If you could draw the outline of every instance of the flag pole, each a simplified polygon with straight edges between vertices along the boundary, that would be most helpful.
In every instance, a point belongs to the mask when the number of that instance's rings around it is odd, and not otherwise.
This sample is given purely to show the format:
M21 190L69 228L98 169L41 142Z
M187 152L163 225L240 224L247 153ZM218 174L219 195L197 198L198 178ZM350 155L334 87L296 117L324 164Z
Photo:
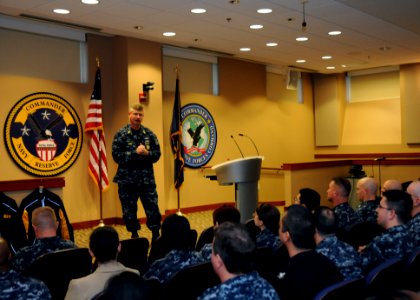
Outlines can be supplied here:
M105 224L103 220L103 208L102 189L102 155L101 138L101 134L102 130L98 130L98 138L99 144L98 142L99 148L99 174L99 182L98 186L99 190L100 213L100 218L99 222L98 227L102 227L106 225ZM98 57L96 57L96 60L97 68L100 68L100 62Z
M177 192L177 215L181 216L183 215L180 208L180 188L178 185ZM180 148L178 147L182 147L182 136L179 134L178 133L177 140L178 138L177 145L177 156L179 159L180 152ZM179 65L177 64L175 68L176 76L176 80L179 80ZM178 115L180 115L180 101L178 101L177 110ZM177 174L177 178L179 178L179 174Z

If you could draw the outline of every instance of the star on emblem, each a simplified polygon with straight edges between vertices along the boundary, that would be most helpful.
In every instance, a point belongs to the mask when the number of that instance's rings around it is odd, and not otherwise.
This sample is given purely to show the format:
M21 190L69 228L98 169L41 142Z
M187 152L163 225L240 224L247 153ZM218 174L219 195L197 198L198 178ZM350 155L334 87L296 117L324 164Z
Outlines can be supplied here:
M63 127L65 128L61 130L63 132L63 136L69 136L70 129L67 128L67 127Z
M49 113L45 110L42 114L42 115L43 120L50 120L49 115L50 117L51 113Z
M25 136L29 136L29 131L31 131L31 129L26 127L26 124L24 127L20 129L22 132L22 136L27 135Z

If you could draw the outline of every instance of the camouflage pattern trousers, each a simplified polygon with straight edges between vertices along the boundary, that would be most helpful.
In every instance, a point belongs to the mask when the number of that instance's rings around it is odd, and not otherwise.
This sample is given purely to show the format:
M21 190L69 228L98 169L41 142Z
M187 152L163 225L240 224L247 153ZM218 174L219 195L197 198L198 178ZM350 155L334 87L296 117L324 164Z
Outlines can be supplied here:
M146 225L152 232L160 229L161 225L161 216L158 205L158 196L155 185L140 186L136 184L124 183L118 183L118 192L121 204L122 205L123 219L127 229L130 232L136 231L140 229L140 224L137 215L137 202L139 198L143 206L147 218Z

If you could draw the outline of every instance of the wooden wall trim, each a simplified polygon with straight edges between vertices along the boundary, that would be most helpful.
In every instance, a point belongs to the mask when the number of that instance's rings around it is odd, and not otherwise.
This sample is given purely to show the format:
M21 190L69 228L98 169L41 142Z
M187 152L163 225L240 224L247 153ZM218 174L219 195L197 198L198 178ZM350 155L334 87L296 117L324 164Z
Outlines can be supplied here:
M48 188L57 188L65 186L65 181L64 177L57 177L55 178L44 178L30 179L18 180L4 181L0 181L0 191L3 192L13 191L28 190L32 190L39 187Z
M344 154L315 154L314 157L316 159L340 159L361 158L374 158L372 159L385 157L386 158L420 158L420 153L364 153L346 154L342 153Z

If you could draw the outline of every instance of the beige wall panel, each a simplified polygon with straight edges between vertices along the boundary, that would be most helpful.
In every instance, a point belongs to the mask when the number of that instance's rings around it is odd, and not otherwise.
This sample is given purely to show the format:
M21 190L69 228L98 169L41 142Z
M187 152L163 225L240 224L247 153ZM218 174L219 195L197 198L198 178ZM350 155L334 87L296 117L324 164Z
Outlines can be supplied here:
M403 109L404 130L405 142L408 144L420 144L420 73L420 64L415 65L409 65L401 67L401 97Z

